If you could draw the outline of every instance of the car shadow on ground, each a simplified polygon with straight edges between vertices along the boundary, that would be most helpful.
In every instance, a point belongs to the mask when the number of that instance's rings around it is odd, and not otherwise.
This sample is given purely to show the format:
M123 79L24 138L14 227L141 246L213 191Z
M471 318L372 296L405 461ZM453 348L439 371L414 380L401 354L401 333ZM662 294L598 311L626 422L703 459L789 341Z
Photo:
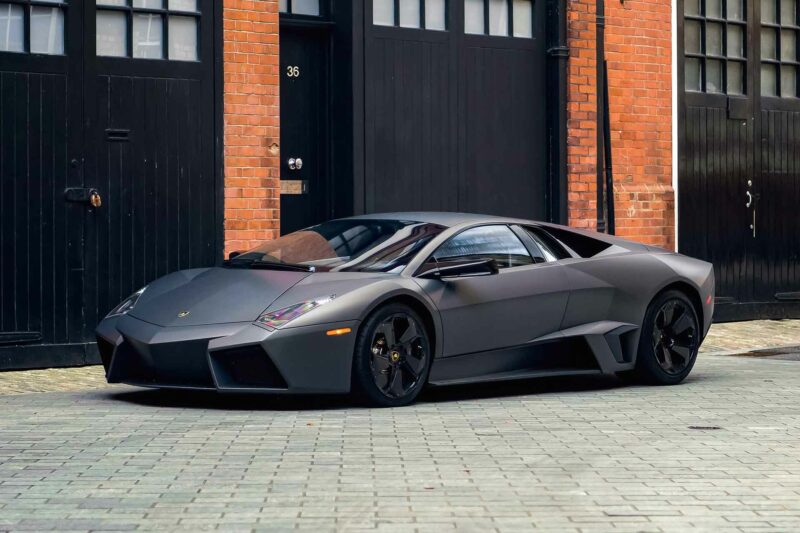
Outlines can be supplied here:
M222 394L214 392L183 390L128 390L105 393L112 400L144 406L222 410L306 411L369 407L349 395L286 395L254 394ZM520 398L544 394L594 392L636 386L614 376L576 376L572 377L558 377L442 387L428 387L417 400L418 405L477 400L506 399ZM703 377L689 376L687 383L702 381Z

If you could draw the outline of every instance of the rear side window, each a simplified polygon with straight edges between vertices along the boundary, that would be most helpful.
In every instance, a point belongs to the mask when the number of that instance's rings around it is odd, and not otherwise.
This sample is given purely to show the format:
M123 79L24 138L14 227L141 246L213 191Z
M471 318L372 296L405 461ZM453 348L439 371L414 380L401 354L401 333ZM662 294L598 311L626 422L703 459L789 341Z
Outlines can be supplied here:
M531 240L540 253L541 258L537 258L537 262L550 262L572 257L572 255L554 238L546 232L538 228L525 226L521 228Z
M537 228L541 233L550 235L573 251L582 258L587 258L592 257L611 247L611 244L578 233L558 228L549 227L545 228Z
M438 263L477 261L487 259L494 259L499 269L532 264L534 261L526 248L517 236L506 225L492 225L472 228L462 232L445 242L433 255L433 260Z

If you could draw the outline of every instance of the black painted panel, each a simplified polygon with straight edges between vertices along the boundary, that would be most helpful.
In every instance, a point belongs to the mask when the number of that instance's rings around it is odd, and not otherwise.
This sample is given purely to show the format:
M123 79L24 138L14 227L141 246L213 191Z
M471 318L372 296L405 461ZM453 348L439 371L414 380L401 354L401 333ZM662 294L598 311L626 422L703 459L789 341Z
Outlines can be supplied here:
M62 74L14 72L0 72L0 225L0 328L2 332L39 332L41 341L48 343L66 343L78 340L80 336L80 300L75 301L75 292L68 290L70 271L70 245L80 234L82 222L79 210L63 201L63 191L67 184L68 167L67 154L67 136L79 134L68 120L66 105L68 77Z
M758 260L756 264L756 278L755 297L757 301L774 301L777 294L795 293L800 290L800 217L797 210L800 205L800 154L796 148L800 139L800 108L796 111L764 109L761 113L761 170L758 182L757 225Z
M544 55L527 49L511 49L480 47L468 47L463 50L460 126L463 130L464 142L461 147L461 174L463 180L459 189L459 210L537 219L546 219L547 139L545 105L546 84Z
M457 120L455 102L456 84L450 71L453 67L448 43L379 38L367 45L366 126L366 205L369 212L408 210L441 210L450 211L458 209L458 165L456 135Z
M680 126L684 129L685 141L681 148L682 159L679 188L679 234L680 252L712 262L715 266L716 296L724 298L731 298L736 301L749 301L752 297L753 271L750 265L752 247L745 193L753 165L753 151L747 148L752 139L752 121L729 120L725 108L691 106L686 109L686 118Z

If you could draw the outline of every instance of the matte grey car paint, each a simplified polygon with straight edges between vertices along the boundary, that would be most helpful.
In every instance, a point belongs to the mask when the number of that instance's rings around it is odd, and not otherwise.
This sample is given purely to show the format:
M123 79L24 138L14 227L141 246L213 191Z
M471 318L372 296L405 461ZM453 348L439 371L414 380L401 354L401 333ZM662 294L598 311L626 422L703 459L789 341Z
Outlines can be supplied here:
M354 219L399 219L440 224L448 228L429 242L400 274L347 272L305 272L212 268L177 272L151 283L130 314L103 320L97 328L98 339L111 347L105 359L108 380L152 387L205 388L226 392L259 391L279 393L344 393L349 391L353 352L359 324L377 307L399 297L426 309L433 327L434 358L430 382L440 384L505 379L539 375L611 373L634 368L639 331L648 303L667 286L678 283L693 290L701 305L703 336L709 329L713 312L713 271L710 264L656 248L597 233L525 220L458 213L396 213L360 216ZM446 240L465 229L486 224L513 224L560 228L611 244L591 259L578 257L502 270L497 275L433 280L414 276L429 256ZM214 362L229 349L259 347L273 363L288 386L281 388L239 386L221 375ZM334 300L274 330L253 323L260 314L311 299L330 297ZM591 365L559 367L557 359L574 355L557 348L573 340L586 344ZM123 362L132 348L137 360L155 369L146 382L135 379ZM203 377L202 384L180 378L182 369ZM352 334L328 337L328 329L350 327Z

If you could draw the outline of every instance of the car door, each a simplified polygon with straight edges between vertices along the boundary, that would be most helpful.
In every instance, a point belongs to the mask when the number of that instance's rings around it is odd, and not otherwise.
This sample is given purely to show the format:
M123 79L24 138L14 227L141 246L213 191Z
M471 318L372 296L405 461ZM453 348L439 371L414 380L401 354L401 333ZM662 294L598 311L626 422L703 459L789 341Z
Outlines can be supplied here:
M566 307L569 292L565 275L554 261L550 261L528 241L524 242L507 224L493 224L469 228L452 237L438 248L427 261L421 271L459 261L493 258L499 269L497 274L439 279L417 279L422 288L439 308L443 328L442 353L444 357L513 347L558 330Z

